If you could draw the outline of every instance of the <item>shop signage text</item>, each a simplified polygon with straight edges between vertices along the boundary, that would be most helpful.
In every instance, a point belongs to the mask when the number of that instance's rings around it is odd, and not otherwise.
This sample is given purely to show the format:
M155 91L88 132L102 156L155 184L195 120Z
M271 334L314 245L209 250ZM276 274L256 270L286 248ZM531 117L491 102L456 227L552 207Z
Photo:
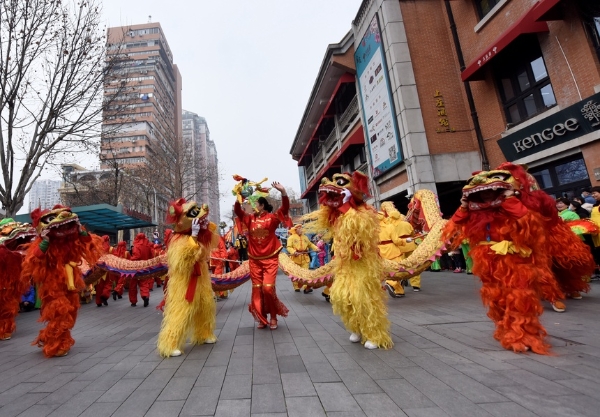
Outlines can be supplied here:
M600 99L600 93L596 94L568 107L501 139L497 142L507 160L511 162L553 147L561 143L567 142L595 131L600 130Z
M564 136L569 131L576 131L579 127L578 120L574 118L570 118L563 123L558 123L551 128L547 128L540 132L524 138L513 143L516 151L518 153L539 145L547 141L551 141L556 137Z

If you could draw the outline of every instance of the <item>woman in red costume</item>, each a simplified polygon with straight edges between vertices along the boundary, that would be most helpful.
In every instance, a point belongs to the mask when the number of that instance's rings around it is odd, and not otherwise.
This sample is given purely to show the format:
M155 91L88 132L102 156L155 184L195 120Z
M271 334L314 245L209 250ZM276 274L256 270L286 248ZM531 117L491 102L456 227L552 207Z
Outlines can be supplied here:
M249 240L248 251L249 263L252 285L252 296L249 310L258 322L258 328L265 328L268 324L273 331L277 328L277 315L286 317L289 309L277 298L275 285L278 268L278 255L282 246L275 232L280 223L284 222L291 226L291 220L288 216L289 202L285 188L279 182L273 182L272 186L282 193L282 206L275 214L271 213L272 207L264 197L260 197L257 202L257 213L248 215L242 208L240 203L236 200L234 210L237 217L249 229ZM270 314L270 323L267 319L267 314Z

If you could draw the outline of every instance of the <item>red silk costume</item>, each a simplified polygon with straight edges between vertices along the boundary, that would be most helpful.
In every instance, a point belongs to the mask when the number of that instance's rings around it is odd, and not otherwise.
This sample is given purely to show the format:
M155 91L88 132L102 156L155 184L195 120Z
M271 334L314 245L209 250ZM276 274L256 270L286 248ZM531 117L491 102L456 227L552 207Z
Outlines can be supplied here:
M125 277L119 274L115 273L109 273L109 276L114 283L113 300L117 296L121 299L124 291L125 281ZM130 254L127 250L125 241L120 241L117 245L112 252L113 255L123 259L130 259Z
M519 166L505 162L497 170L475 173L463 191L463 200L467 199L468 206L459 208L445 228L444 235L456 248L465 238L469 241L471 249L469 253L473 260L473 271L482 281L481 295L483 302L488 308L488 315L496 325L494 336L505 348L519 353L530 349L539 354L547 354L551 346L545 342L546 331L538 319L543 311L541 299L556 301L564 298L564 291L586 291L590 288L581 278L593 272L594 263L588 248L558 216L553 199L538 188L534 178ZM488 193L486 198L473 197L482 192ZM505 191L514 192L514 196L505 197Z
M230 271L235 271L240 265L238 261L239 261L239 254L235 247L232 246L231 245L227 251L227 259L230 261L229 264Z
M112 286L112 280L108 273L105 273L96 284L96 288L95 301L98 307L101 307L103 304L107 306L107 301L111 294ZM112 249L109 242L109 236L105 235L102 238L102 249L104 254L108 254L112 253Z
M94 239L81 228L77 215L71 212L69 208L58 205L51 210L34 210L31 214L34 226L40 235L27 248L21 276L25 279L32 278L38 289L38 293L42 303L40 321L48 323L46 328L42 329L33 344L42 347L45 357L65 356L75 342L70 333L75 323L80 302L79 293L85 286L77 264L83 259L92 266L102 254L100 238Z
M214 274L221 274L225 273L225 262L226 261L222 260L227 258L227 252L224 238L220 235L219 240L218 247L211 251L210 256L211 257L210 262L211 268Z
M287 196L282 196L282 205L275 213L247 214L242 208L240 203L236 201L234 207L234 211L239 220L246 226L249 232L248 242L249 240L248 250L249 262L252 285L252 297L249 306L249 311L261 325L268 325L267 314L271 314L271 320L276 319L276 315L287 316L288 309L278 298L276 293L275 284L278 267L278 254L282 248L281 243L274 232L281 222L288 222L289 200Z
M129 299L131 304L133 305L137 304L138 298L137 299L138 285L139 287L140 295L144 301L144 305L146 307L150 296L149 291L153 284L153 280L149 279L143 280L139 280L134 278L130 278L129 283ZM134 240L131 259L132 261L141 260L147 260L153 258L153 248L151 244L144 233L138 233Z

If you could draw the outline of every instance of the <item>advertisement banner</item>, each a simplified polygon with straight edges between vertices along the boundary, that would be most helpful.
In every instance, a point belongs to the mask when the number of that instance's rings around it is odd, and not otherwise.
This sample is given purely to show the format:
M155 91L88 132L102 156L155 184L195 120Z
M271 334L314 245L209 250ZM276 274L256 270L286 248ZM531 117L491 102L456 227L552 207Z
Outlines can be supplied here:
M403 160L389 80L377 15L375 15L355 52L355 60L363 114L363 123L367 136L366 141L370 152L372 171L372 176L376 178Z

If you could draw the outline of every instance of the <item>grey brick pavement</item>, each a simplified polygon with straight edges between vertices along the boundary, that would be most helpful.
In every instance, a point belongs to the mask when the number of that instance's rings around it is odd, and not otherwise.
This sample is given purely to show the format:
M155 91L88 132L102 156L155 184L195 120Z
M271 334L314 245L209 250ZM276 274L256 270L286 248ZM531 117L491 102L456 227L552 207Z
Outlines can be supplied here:
M82 306L74 333L76 343L68 357L45 359L39 349L30 345L40 327L37 312L20 314L17 331L10 341L0 342L0 417L23 416L88 416L92 417L113 416L403 416L416 417L477 416L518 417L539 416L600 416L600 283L592 283L593 291L582 300L568 300L568 313L556 314L546 305L543 322L550 335L554 355L516 354L503 350L492 337L493 326L485 315L479 296L476 277L442 272L423 274L423 292L415 293L408 288L406 298L389 300L394 349L370 351L348 341L348 335L318 290L308 295L293 292L286 276L278 279L278 294L290 310L289 318L280 320L278 331L256 329L247 308L251 288L248 284L234 291L230 298L217 304L218 344L189 347L183 356L164 360L156 354L155 345L162 314L155 310L161 294L154 290L149 308L130 307L125 297L99 309L93 304Z

